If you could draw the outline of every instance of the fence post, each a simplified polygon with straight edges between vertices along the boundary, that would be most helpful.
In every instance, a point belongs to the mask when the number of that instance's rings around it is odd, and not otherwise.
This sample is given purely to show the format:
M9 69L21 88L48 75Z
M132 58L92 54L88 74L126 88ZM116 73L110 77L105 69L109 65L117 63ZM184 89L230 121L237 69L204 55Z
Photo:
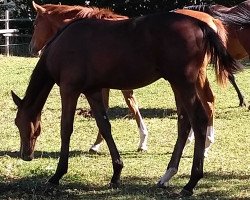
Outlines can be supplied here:
M5 21L6 19L5 24L5 29L7 29L8 31L9 27L9 9L8 7L5 11ZM5 48L6 56L9 56L9 36L5 36L5 46L6 44ZM4 0L4 4L7 4L8 3L7 0Z

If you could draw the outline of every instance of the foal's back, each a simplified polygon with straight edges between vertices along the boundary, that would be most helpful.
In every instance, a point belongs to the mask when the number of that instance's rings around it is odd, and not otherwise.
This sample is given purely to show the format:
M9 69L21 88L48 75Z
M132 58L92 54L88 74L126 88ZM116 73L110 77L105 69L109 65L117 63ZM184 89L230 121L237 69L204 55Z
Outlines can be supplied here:
M62 79L66 85L69 82L76 82L82 85L82 90L88 90L88 87L104 87L118 89L128 89L141 87L153 82L161 77L171 80L174 75L185 74L187 65L199 65L205 53L200 51L203 35L198 24L203 23L190 17L173 13L166 14L158 14L120 21L103 21L92 19L82 19L71 24L60 33L49 46L45 52L44 57L47 56L47 66L52 73L56 81L62 83ZM195 73L198 73L198 69Z

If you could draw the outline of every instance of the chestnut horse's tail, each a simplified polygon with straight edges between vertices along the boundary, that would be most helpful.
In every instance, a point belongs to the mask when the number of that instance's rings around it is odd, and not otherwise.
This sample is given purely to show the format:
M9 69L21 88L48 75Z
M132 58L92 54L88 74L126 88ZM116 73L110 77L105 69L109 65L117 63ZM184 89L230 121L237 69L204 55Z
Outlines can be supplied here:
M227 83L228 78L228 74L233 74L243 69L243 65L239 62L233 59L229 53L227 51L222 38L210 27L206 24L202 22L201 29L202 29L204 34L204 38L206 41L206 51L211 57L210 63L215 67L215 71L217 82L223 86Z

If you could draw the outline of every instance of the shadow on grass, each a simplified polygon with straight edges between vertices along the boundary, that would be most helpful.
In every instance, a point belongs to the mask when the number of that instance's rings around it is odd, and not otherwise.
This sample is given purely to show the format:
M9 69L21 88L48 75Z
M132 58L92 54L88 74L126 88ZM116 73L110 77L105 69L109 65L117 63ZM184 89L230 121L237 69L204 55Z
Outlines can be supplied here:
M143 118L163 118L167 117L172 118L176 118L176 110L172 109L154 108L139 108L140 112ZM115 119L130 117L129 109L117 106L115 107L109 108L108 113L109 118L110 120ZM90 117L89 113L89 109L83 109L79 108L77 109L81 111L77 113L82 113L79 115Z
M166 155L170 155L173 153L171 152L158 152L160 153L152 152L146 152L128 151L123 151L119 153L124 158L134 158L146 156L151 156ZM81 156L92 157L107 157L111 159L109 153L103 153L101 152L97 154L89 153L88 151L72 150L74 151L70 151L69 157L77 157ZM51 158L58 159L60 155L60 152L56 152L40 151L35 151L34 154L34 159L45 158ZM14 158L20 158L20 152L18 151L0 151L0 157L5 157L3 156Z
M49 178L45 171L39 174L25 178L13 180L12 178L4 177L0 177L0 179L5 181L0 183L0 199L87 199L89 200L104 199L173 199L180 198L178 194L184 185L171 186L166 189L157 188L154 182L158 180L158 177L151 178L134 176L130 177L122 177L122 186L118 189L109 189L107 185L103 186L96 184L81 182L68 182L64 180L60 186L52 186L46 183L47 179ZM227 190L214 189L218 180L228 181L237 179L240 180L249 180L250 176L237 174L230 175L216 172L217 173L209 173L205 174L206 178L206 183L200 183L197 187L197 189L201 190L206 192L199 192L195 191L194 196L189 198L181 198L182 199L230 199L233 197L237 199L243 199L236 194L232 194ZM175 178L180 180L189 178L189 175L185 175L181 176L176 176ZM247 190L249 186L243 184L239 186L241 190ZM214 188L211 192L210 188Z
M164 109L162 108L139 108L140 112L143 118L166 118L164 117L176 118L176 110L172 109L167 109L169 108ZM129 110L127 109L129 108L113 107L109 109L108 114L110 118L111 119L122 118L127 115L128 115Z

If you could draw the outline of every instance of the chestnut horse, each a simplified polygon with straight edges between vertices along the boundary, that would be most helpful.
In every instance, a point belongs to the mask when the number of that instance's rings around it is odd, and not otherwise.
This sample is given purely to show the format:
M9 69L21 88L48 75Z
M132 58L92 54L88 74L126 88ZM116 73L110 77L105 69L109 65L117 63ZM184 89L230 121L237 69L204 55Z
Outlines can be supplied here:
M128 17L120 15L114 13L110 10L106 9L101 9L94 7L71 6L63 5L58 5L48 4L41 6L37 4L33 0L33 8L37 11L37 15L34 24L34 32L30 44L30 51L33 55L37 55L39 52L45 45L57 32L61 28L72 21L79 18L93 18L109 20L119 20L128 19ZM145 124L140 113L137 101L134 94L133 95L133 90L122 90L125 101L128 106L130 111L135 118L139 131L140 138L139 142L138 151L147 151L147 146L148 132ZM96 140L90 149L90 153L95 153L99 151L101 143L104 139L99 131ZM109 89L103 89L103 98L106 109L108 109Z
M214 17L219 19L223 22L228 33L227 48L232 57L236 59L242 59L246 57L250 58L250 19L250 0L247 0L235 6L231 7L226 7L222 5L217 4L213 5L204 5L188 6L184 9L189 9L201 11L208 13ZM229 73L229 79L236 91L238 95L240 103L238 104L241 106L247 106L247 102L235 81L235 77ZM249 108L250 111L250 105Z
M111 11L106 9L93 8L78 6L57 5L47 4L41 6L33 2L33 6L37 12L37 16L34 25L34 31L30 45L30 49L33 54L35 54L42 49L48 40L61 28L66 24L78 18L93 18L115 20L120 20L128 17L115 14ZM207 156L208 151L211 145L214 141L214 128L213 124L214 108L214 96L209 86L206 76L200 76L199 81L199 86L206 89L206 94L200 93L200 98L204 99L203 104L209 117L209 122L207 131L207 135L205 152L205 156ZM143 122L134 96L132 90L128 90L126 91L122 91L126 101L131 111L135 116L140 132L140 137L139 150L147 150L147 139L148 133L146 127ZM226 41L226 32L222 23L218 20L205 13L195 11L187 10L176 10L176 12L194 17L203 21L207 23L211 27L219 34L225 44ZM98 151L98 150L103 139L100 133L99 133L95 142L89 151ZM106 88L103 93L104 99L107 100L108 98L108 91ZM193 140L193 132L191 131L187 141L190 142ZM207 66L209 62L209 58L207 56L202 65ZM105 106L108 107L108 101L104 101ZM201 67L206 71L206 68Z
M200 77L206 77L205 68L202 64L206 56L210 57L213 64L218 82L224 84L227 80L227 74L241 70L241 65L235 61L227 52L221 39L215 31L205 23L192 17L176 13L159 13L136 18L116 21L91 19L82 19L71 23L58 33L46 46L33 72L24 97L22 100L12 91L13 99L18 108L15 123L19 129L21 141L21 158L28 161L33 159L35 144L41 130L41 111L52 88L55 83L59 86L62 104L61 127L61 148L60 157L56 172L48 181L53 184L59 184L59 181L68 169L68 162L70 138L73 130L73 124L77 101L81 93L85 95L89 103L99 129L107 143L111 155L114 172L111 181L111 187L118 187L123 164L111 133L111 126L102 99L102 88L107 88L124 90L140 88L152 83L159 79L163 78L169 82L173 90L176 102L178 118L178 137L169 163L165 173L158 182L158 187L164 187L177 172L182 153L191 127L194 131L195 139L193 162L190 179L181 192L183 196L192 195L194 187L203 176L204 153L206 133L209 119L201 99L201 92L206 93L204 87L200 87L199 82Z

